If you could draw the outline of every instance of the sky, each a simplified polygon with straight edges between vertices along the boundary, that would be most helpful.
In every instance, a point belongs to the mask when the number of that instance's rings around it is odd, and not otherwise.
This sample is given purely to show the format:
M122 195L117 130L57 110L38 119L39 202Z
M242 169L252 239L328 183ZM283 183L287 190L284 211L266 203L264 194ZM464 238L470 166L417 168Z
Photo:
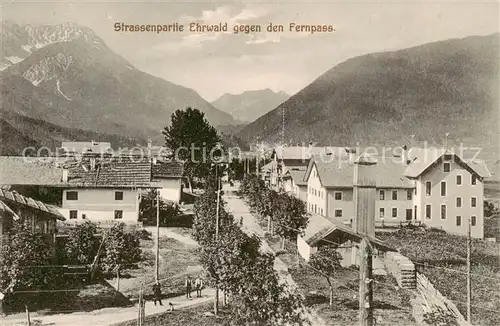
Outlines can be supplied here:
M237 94L247 91L267 88L293 95L328 70L351 57L373 52L390 51L451 38L458 38L473 35L485 35L499 32L499 4L496 0L480 1L425 1L421 0L405 1L251 1L83 1L74 2L62 1L35 1L3 0L2 20L10 20L22 25L56 24L66 22L73 22L89 27L106 42L108 46L140 70L195 90L208 101L213 101L225 93ZM187 24L194 22L209 24L228 23L229 33L201 32L116 32L113 25L118 22L128 24ZM331 25L336 31L323 33L288 32L290 22L300 25ZM232 33L233 25L261 25L264 31L257 33ZM281 33L267 33L264 28L270 23L282 24L285 30Z

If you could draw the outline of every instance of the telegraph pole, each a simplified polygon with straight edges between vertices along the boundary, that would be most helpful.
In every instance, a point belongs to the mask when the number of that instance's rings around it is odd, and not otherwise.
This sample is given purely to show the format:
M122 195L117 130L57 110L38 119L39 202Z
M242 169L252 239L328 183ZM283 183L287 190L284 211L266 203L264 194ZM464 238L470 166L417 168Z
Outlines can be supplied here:
M159 211L160 202L159 191L160 190L156 189L157 199L156 215L157 219L156 236L156 273L155 277L157 282L159 279L159 232L160 216Z
M470 324L471 322L471 269L471 221L469 216L468 223L467 245L467 320Z
M359 291L359 318L360 326L373 326L373 289L372 266L372 254L370 245L367 239L363 238L360 248L360 268L359 272L360 276Z
M219 215L220 195L220 188L218 172L218 167L217 163L215 167L216 169L216 174L217 190L216 195L217 193L216 208L216 227L215 238L217 245L218 243L219 223ZM216 315L218 314L219 300L219 289L218 284L216 284L215 291L215 295L216 297L214 303L214 314Z

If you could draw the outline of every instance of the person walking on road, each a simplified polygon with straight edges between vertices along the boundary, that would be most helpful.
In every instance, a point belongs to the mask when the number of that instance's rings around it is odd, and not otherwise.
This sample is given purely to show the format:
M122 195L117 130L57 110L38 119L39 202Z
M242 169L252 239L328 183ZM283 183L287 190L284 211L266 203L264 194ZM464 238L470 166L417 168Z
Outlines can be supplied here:
M185 281L186 293L186 298L191 298L192 284L192 280L190 276L188 275Z
M195 286L197 293L197 297L202 297L201 292L203 287L203 283L202 279L198 276L195 280Z
M157 301L159 302L160 306L163 306L161 299L162 298L161 287L159 281L155 281L157 282L153 285L153 297L154 305L156 306Z

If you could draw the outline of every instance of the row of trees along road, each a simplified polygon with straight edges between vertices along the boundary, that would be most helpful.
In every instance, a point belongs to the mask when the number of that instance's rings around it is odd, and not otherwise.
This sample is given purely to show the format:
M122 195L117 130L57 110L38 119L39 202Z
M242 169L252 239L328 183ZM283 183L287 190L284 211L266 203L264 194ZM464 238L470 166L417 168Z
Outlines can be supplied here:
M240 190L247 199L251 207L261 216L267 218L268 232L279 235L282 239L281 248L284 249L285 239L292 241L296 241L297 235L306 228L309 218L306 208L305 203L299 199L282 192L278 192L268 188L263 181L255 175L247 175L243 180ZM312 255L308 264L323 276L328 282L330 290L330 307L333 303L333 297L334 291L333 280L337 270L342 267L340 266L341 257L337 250L337 246L330 243L319 247L318 251Z
M259 215L267 218L268 224L268 232L279 235L282 239L281 247L284 249L285 239L292 241L296 241L297 235L305 229L309 220L309 216L306 209L305 203L299 199L282 192L278 192L267 187L264 182L255 175L249 174L243 180L241 184L240 191L247 199L249 204Z
M205 193L199 198L195 204L194 237L200 243L201 261L207 272L209 283L222 289L229 300L229 311L232 324L239 325L302 325L306 322L301 313L302 299L298 293L279 281L279 276L274 269L274 256L270 254L264 254L259 251L261 243L259 238L255 236L251 237L244 233L231 214L226 211L224 201L219 199L219 225L218 234L216 238L217 184L215 174L211 174L206 185ZM218 299L214 307L217 314Z

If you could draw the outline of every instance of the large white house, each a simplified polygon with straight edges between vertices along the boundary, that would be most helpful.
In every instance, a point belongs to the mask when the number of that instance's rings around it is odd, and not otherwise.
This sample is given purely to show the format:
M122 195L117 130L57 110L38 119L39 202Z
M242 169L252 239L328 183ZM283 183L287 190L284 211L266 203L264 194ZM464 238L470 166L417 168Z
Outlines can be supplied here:
M376 188L377 192L375 225L380 227L412 222L419 222L431 227L440 228L448 232L463 235L467 233L468 218L472 227L471 235L475 238L483 238L483 179L491 175L483 162L464 161L457 155L447 151L422 151L409 156L407 152L402 158L385 158L377 160L376 171ZM340 160L326 161L314 155L309 164L303 180L307 182L307 209L311 213L342 221L350 226L354 217L353 184L353 164L351 160Z
M182 169L182 163L176 162L152 162L147 159L137 161L122 158L118 159L100 160L89 158L90 160L79 162L63 172L64 187L61 211L68 220L78 222L89 220L102 224L113 223L119 220L127 224L136 224L139 217L139 206L142 192L146 189L157 188L164 199L176 202L180 201Z

